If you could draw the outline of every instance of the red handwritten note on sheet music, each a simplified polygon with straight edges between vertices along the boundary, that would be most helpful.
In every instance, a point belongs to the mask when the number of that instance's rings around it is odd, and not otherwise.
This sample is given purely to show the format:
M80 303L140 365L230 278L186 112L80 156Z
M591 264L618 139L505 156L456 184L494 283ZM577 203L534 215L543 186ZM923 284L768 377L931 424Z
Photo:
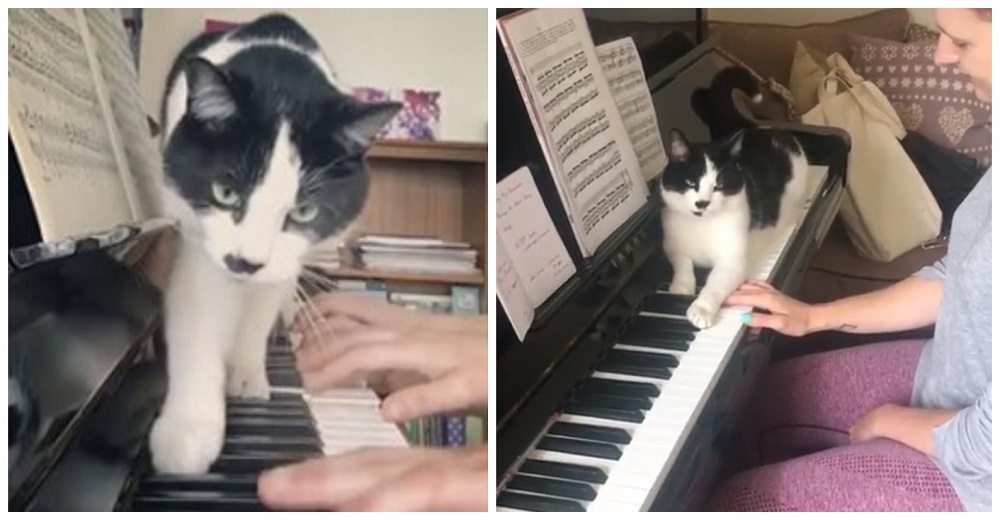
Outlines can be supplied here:
M534 307L538 307L575 273L575 268L565 246L560 238L548 213L529 169L524 166L497 184L497 233L507 247L511 261Z
M523 341L527 332L533 321L535 308L517 272L513 261L501 237L498 236L496 257L497 267L497 294L519 339Z

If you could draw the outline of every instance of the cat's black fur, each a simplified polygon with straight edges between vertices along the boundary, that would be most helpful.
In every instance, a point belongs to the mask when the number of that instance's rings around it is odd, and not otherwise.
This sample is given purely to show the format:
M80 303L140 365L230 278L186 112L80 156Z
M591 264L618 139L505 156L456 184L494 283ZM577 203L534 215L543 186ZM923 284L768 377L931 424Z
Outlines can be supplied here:
M747 70L741 67L732 66L721 70L715 74L708 87L700 87L694 90L690 100L693 111L699 116L709 129L712 142L721 142L731 137L740 130L755 125L739 109L733 99L733 91L743 91L753 102L760 102L762 95L761 88L756 78Z
M664 190L682 193L690 189L691 184L698 185L710 161L718 171L716 190L727 196L733 196L745 191L750 212L750 229L758 229L772 226L777 222L785 189L792 175L792 166L788 154L803 154L802 148L794 136L786 132L759 128L742 129L727 141L720 143L694 144L689 142L683 132L677 129L670 130L667 146L669 162L661 178L661 184Z
M182 69L186 72L189 92L200 89L220 103L235 104L235 112L229 117L201 119L190 113L179 122L165 144L166 171L168 179L195 210L217 208L207 174L239 193L250 193L261 180L281 121L289 122L293 141L308 174L298 201L316 203L321 209L318 217L306 225L288 219L285 225L287 230L297 229L317 240L337 232L361 211L367 197L368 181L363 160L368 143L389 118L399 110L399 103L367 104L333 88L314 63L302 53L275 46L254 47L237 53L223 65L217 66L194 56L220 39L224 33L208 33L195 39L181 52L168 77L168 87ZM318 50L318 44L295 21L285 15L275 14L260 18L236 30L229 38L233 41L249 41L281 37L307 49ZM236 221L243 217L243 207L230 208Z

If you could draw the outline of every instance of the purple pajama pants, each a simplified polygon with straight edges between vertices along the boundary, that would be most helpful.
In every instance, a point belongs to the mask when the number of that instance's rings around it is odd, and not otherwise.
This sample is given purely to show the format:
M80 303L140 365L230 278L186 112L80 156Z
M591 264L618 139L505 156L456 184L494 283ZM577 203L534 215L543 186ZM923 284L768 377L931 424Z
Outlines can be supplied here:
M744 450L753 469L735 475L715 489L706 506L711 511L962 511L961 503L947 479L928 456L904 445L883 438L851 446L848 431L853 423L874 408L888 402L909 405L916 366L924 340L906 340L869 345L811 355L778 363L769 368L748 404Z

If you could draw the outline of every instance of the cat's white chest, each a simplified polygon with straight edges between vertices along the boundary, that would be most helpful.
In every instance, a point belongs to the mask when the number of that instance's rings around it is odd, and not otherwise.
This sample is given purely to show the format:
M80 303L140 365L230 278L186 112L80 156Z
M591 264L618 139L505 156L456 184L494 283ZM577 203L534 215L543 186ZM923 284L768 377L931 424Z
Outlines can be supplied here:
M712 267L724 259L728 259L735 255L745 255L748 225L746 217L739 214L722 214L705 217L698 217L668 212L663 215L664 248L668 255L676 252L688 257L699 267Z

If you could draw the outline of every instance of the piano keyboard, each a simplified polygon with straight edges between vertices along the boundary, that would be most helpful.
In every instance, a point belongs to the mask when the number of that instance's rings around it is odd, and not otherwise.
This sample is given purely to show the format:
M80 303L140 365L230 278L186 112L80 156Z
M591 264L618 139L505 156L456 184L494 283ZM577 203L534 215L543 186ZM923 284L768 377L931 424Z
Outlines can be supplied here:
M337 389L316 396L304 393L290 344L286 341L276 341L268 348L267 367L272 393L270 401L227 399L227 428L222 453L206 475L192 476L147 474L139 482L130 507L137 511L262 511L267 509L257 499L256 484L258 475L268 468L325 455L334 455L365 446L404 447L409 444L398 426L382 418L379 408L380 401L373 391L366 389Z
M497 497L497 511L647 511L730 359L744 326L739 316L750 308L722 308L718 324L701 332L688 322L684 314L693 297L667 294L667 282L644 302L641 312L618 337L619 341L597 365L594 372L574 389L562 406L562 414L541 434ZM801 222L777 237L751 278L769 280ZM827 173L826 167L811 166L809 195L803 215L807 214Z

